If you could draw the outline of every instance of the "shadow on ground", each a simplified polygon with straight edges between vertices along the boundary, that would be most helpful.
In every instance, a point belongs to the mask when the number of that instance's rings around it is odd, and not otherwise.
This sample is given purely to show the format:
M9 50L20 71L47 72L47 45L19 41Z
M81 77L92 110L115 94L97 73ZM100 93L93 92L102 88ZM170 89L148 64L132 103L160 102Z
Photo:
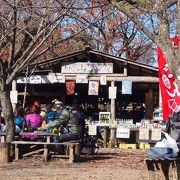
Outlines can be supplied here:
M115 157L116 154L117 156L117 153L97 153L99 154L89 155L81 155L78 160L78 162L86 162L93 161L104 160L111 159Z

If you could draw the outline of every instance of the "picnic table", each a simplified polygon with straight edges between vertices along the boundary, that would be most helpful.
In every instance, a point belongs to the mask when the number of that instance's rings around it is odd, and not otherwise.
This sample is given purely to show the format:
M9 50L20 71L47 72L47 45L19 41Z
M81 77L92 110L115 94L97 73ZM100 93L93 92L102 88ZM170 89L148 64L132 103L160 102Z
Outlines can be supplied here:
M36 131L34 132L21 132L20 135L23 139L24 136L39 136L41 140L42 138L42 141L45 137L47 143L50 143L51 139L51 136L52 138L54 134L51 132Z
M13 144L15 148L15 160L19 160L22 155L20 151L21 147L24 146L34 145L37 146L43 146L43 157L44 161L47 161L50 154L50 147L53 145L67 146L68 153L63 155L55 155L55 157L65 157L69 158L69 163L71 163L76 159L79 157L80 140L71 141L58 143L51 142L51 138L54 134L51 132L45 132L37 131L35 132L24 132L20 133L20 135L23 139L23 136L32 135L37 135L41 138L38 138L38 141L30 140L31 141L24 140L14 141L10 144ZM33 154L33 152L30 152L29 155ZM43 141L45 137L46 141Z

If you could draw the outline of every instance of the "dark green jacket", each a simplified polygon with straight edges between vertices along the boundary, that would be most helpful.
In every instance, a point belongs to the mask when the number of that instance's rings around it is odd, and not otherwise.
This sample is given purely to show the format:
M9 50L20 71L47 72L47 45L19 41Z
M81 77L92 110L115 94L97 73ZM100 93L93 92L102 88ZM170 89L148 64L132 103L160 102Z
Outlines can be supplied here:
M47 129L59 127L62 125L63 127L67 128L68 132L76 135L80 135L81 131L81 128L79 124L80 113L73 111L69 110L71 109L64 108L59 117L59 119L55 120L52 122L48 124L44 127L43 128L43 129Z

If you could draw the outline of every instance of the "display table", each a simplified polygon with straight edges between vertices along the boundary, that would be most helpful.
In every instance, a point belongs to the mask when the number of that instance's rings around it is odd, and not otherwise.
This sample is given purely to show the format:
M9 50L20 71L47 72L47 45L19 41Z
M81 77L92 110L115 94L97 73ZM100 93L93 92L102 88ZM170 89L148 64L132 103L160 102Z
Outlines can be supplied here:
M108 142L110 147L115 147L117 140L116 134L117 128L120 126L116 125L112 124L113 125L109 124L106 124L96 123L97 128L99 128L103 129L103 146L106 147ZM141 139L139 138L140 128L129 128L130 134L135 133L135 143L151 143L153 144L157 142L159 140L151 140L152 133L152 129L150 128L145 130L149 130L149 137L145 139ZM160 131L164 131L164 129L159 129Z

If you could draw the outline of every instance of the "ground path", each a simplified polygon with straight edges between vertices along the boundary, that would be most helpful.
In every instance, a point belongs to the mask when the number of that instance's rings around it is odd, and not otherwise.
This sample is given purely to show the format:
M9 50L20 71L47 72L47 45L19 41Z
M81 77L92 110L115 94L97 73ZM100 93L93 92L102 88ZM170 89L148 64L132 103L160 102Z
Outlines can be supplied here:
M92 155L82 157L79 163L68 164L68 161L61 159L53 159L46 163L42 161L42 157L36 157L28 158L15 162L3 165L0 165L0 180L33 180L94 180L147 180L148 176L147 169L144 160L146 157L146 151L137 149L137 150L130 149L126 150L122 150L115 148L117 149L100 149L97 155L90 156Z

